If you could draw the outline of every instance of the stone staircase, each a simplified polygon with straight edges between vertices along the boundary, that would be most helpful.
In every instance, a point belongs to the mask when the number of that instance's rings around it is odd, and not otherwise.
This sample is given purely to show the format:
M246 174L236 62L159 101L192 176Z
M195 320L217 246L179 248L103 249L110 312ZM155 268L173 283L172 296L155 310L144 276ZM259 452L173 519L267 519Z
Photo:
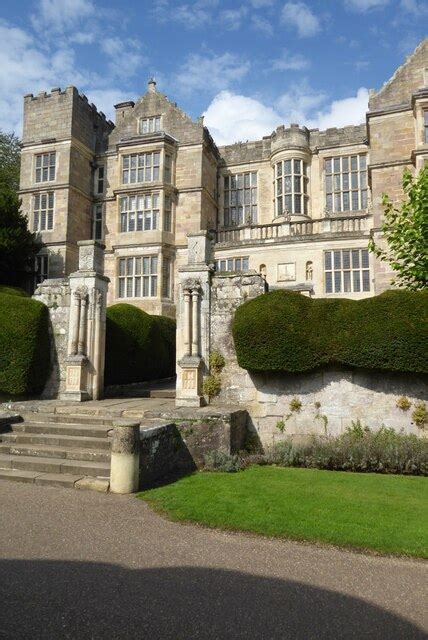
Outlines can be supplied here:
M12 422L0 431L0 479L5 479L42 485L95 489L99 491L109 491L111 435L113 418L107 416L31 413L23 413L21 422Z

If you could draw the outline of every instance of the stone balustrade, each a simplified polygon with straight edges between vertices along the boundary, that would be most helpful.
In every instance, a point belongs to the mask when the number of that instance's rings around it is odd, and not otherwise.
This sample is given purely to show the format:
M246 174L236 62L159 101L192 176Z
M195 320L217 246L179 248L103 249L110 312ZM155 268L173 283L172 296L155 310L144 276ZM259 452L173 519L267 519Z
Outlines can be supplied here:
M307 236L314 236L336 234L342 235L369 232L368 220L370 216L366 214L352 216L328 217L317 219L309 219L301 221L288 221L259 225L240 226L217 231L216 245L236 245L269 240L274 241L286 241L295 237L300 238Z

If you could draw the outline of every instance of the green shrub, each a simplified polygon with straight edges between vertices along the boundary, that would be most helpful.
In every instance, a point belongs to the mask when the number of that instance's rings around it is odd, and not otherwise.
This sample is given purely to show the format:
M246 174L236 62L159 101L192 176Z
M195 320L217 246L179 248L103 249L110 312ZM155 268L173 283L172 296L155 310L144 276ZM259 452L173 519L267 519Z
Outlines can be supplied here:
M228 454L220 451L210 451L204 457L205 464L204 466L205 470L210 471L235 472L239 471L245 467L240 457L241 456Z
M412 413L412 419L419 429L424 429L428 423L428 412L427 408L426 403L422 401L415 402L414 410Z
M22 297L30 297L28 293L22 289L21 288L4 285L0 285L0 294L4 294Z
M42 303L20 295L14 291L12 294L6 293L0 293L0 393L11 396L30 395L38 395L43 389L49 372L50 361L49 318L47 307Z
M326 364L336 364L359 368L392 371L424 373L428 372L427 331L428 291L413 292L402 290L387 291L378 296L357 301L346 299L311 299L295 292L280 290L265 294L243 304L237 309L233 323L232 331L239 365L251 371L269 371L300 372L309 371Z
M219 394L221 389L221 381L218 375L209 375L204 378L203 383L203 394L208 397L211 398Z
M225 364L225 360L223 356L220 352L216 351L214 351L209 354L209 365L211 370L215 373L220 373L223 368L224 368Z
M175 372L175 322L167 318L151 315L130 304L117 304L107 308L105 381L107 385L141 382L173 376Z
M285 466L290 466L347 471L387 473L421 475L427 475L428 469L428 440L412 435L407 435L382 426L377 432L360 425L356 425L340 435L324 437L314 436L306 444L294 443L290 438L282 442L278 443L267 452L266 456L270 463Z

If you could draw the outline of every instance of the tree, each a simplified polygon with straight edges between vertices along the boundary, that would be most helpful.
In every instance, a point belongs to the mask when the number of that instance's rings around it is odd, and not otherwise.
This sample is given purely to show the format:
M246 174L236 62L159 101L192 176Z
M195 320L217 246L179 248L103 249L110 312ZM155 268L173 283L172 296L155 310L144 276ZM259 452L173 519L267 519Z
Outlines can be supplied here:
M384 221L381 228L382 235L387 244L386 248L379 247L372 238L369 244L369 249L379 258L383 261L387 261L395 274L392 284L412 290L419 290L427 288L428 282L428 166L426 165L416 178L407 169L403 175L403 188L405 199L399 206L395 206L389 196L384 194L382 200L382 204L384 211Z
M20 210L21 203L18 196L20 165L20 140L13 134L7 134L0 131L0 284L24 286L34 268L35 257L41 246L35 234L31 233L28 229L26 216Z

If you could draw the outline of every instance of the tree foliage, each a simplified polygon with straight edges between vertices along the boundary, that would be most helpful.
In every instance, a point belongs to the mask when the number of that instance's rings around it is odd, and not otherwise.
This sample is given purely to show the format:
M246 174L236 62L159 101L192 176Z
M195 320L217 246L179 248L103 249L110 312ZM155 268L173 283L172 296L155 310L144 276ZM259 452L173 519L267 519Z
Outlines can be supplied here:
M380 259L389 263L390 267L396 274L392 284L412 290L426 289L428 282L428 166L425 167L416 178L407 170L403 175L403 190L406 198L399 206L395 206L389 196L384 193L382 202L384 210L384 222L381 228L381 232L387 244L387 248L382 248L372 240L369 245L370 250Z
M35 256L40 248L40 244L35 234L31 233L28 229L26 216L20 210L20 201L18 196L20 165L20 140L13 134L7 134L0 131L0 284L23 285L33 270Z

